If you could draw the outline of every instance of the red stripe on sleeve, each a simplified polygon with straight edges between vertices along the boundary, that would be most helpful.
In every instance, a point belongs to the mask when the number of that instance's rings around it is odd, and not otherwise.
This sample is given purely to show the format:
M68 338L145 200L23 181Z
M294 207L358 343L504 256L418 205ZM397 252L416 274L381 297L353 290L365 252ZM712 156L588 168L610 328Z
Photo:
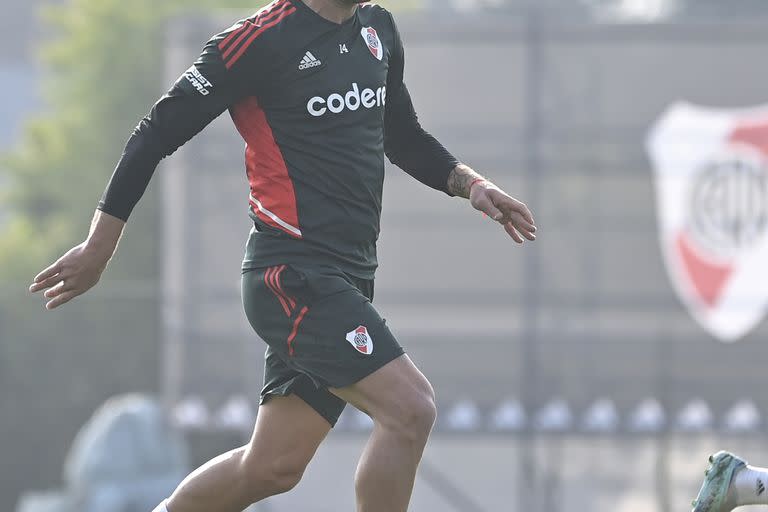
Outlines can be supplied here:
M285 1L281 1L268 11L260 13L257 20L257 24L262 25L269 22L277 16L291 7L293 6Z
M239 32L239 37L228 48L222 55L222 58L226 60L226 59L238 46L242 41L250 35L253 31L257 29L257 25L250 22L246 22L247 29Z
M285 10L274 20L261 26L259 29L252 33L248 39L225 65L229 70L242 56L255 39L259 37L266 30L278 24L287 17L296 12L297 8L291 6Z
M241 26L235 29L222 41L218 45L219 49L223 51L226 46L230 43L232 39L239 35L251 25L252 25L250 21L245 21Z
M222 41L218 45L220 51L224 51L227 46L231 43L233 39L251 30L254 26L259 24L260 19L269 18L278 11L280 7L284 7L285 0L277 0L258 11L254 17L255 21L246 20L241 26L235 29ZM234 46L238 45L236 42Z

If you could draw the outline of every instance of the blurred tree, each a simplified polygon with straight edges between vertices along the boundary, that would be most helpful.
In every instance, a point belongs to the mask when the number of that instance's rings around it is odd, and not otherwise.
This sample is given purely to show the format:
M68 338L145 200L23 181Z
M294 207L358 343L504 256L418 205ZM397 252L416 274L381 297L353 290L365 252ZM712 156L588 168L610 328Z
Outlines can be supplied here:
M152 188L130 223L128 239L110 270L110 281L104 284L110 300L105 300L100 288L58 313L42 314L41 301L25 293L26 285L36 272L85 236L92 213L129 133L149 106L168 85L163 83L164 28L169 18L184 11L214 7L242 8L233 19L266 3L262 0L73 0L45 11L45 33L50 35L40 51L45 72L46 111L29 122L21 144L0 163L4 216L0 226L0 424L0 438L9 441L3 448L5 456L0 463L0 510L13 510L19 493L26 489L59 485L64 456L78 427L103 400L116 393L157 390L159 363L159 293L155 285L159 271L157 252L157 186ZM135 293L117 284L122 280L146 284Z
M216 7L254 9L267 2L242 0L166 0L159 3L152 0L73 0L67 4L46 9L44 15L52 37L43 47L41 53L46 70L45 94L49 105L48 111L29 122L22 143L5 160L0 172L5 175L10 215L0 231L0 280L26 281L43 264L83 238L96 203L130 131L162 88L163 28L168 19L182 10ZM154 201L149 199L131 224L131 242L113 273L134 278L150 278L156 274L155 253L152 249L156 226L150 219L154 216Z

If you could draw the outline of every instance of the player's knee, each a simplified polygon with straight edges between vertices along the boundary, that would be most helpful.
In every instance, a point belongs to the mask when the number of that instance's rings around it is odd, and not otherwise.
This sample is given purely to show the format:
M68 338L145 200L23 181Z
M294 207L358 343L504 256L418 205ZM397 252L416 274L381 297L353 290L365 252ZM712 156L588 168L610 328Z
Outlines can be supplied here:
M288 457L276 457L271 460L267 459L256 461L249 466L247 477L249 491L253 496L254 502L266 497L285 493L296 487L302 478L306 466L305 462L297 462Z
M422 398L419 414L418 421L419 424L427 435L432 431L437 417L437 412L436 399L434 391L430 385L429 389Z
M288 492L297 486L301 480L304 472L304 466L285 464L284 465L274 464L270 469L267 479L273 494L280 494Z
M399 403L398 409L393 421L392 425L400 435L411 441L425 441L431 431L436 419L437 411L434 393L430 388L418 393L414 393L407 397L402 397Z

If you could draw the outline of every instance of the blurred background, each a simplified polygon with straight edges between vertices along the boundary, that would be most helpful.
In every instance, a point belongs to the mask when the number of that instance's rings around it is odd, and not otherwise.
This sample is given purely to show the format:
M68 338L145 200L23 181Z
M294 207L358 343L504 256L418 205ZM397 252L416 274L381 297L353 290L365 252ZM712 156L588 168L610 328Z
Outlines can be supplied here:
M407 79L423 124L458 155L532 207L541 230L538 242L518 248L464 203L426 189L395 168L388 168L376 305L437 390L441 415L419 476L412 511L686 511L699 486L708 453L724 447L768 465L766 371L768 326L763 320L768 296L768 71L763 64L768 43L768 3L759 0L382 0L398 17L408 53ZM148 108L193 61L208 38L262 5L240 0L0 0L0 85L0 510L28 512L149 512L193 466L247 441L257 410L265 346L249 329L239 304L239 267L249 226L241 144L227 115L163 164L126 231L120 250L98 288L59 311L45 313L41 301L25 292L33 275L86 235L91 215L128 135ZM334 512L353 508L352 476L371 421L349 408L295 492L255 506L254 511Z

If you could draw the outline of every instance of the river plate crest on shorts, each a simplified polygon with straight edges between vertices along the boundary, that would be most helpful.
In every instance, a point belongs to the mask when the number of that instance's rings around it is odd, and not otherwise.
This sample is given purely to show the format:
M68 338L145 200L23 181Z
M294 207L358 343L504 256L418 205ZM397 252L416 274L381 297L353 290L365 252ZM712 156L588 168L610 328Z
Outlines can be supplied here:
M360 326L347 334L345 339L359 352L366 355L371 355L373 352L373 341L366 327L364 326Z
M729 342L737 341L760 323L768 308L768 107L739 110L717 110L679 103L670 107L653 128L648 140L648 149L655 168L655 180L662 252L675 289L696 320L718 339Z

